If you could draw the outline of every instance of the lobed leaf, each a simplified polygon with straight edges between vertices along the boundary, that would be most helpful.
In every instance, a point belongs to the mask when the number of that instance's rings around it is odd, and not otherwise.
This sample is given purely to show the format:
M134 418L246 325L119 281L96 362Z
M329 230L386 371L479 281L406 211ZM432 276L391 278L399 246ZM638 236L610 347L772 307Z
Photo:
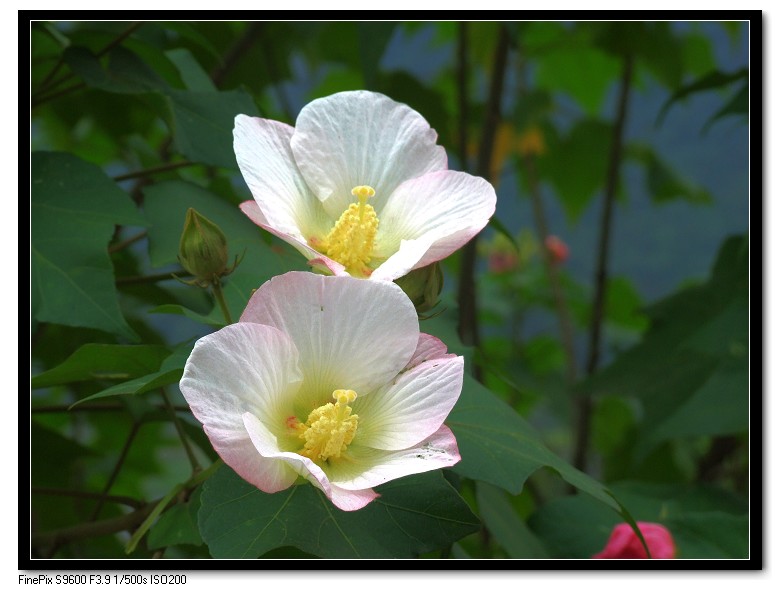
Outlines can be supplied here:
M327 558L398 558L411 557L446 546L479 529L479 521L439 471L402 478L375 488L382 495L363 509L352 512L344 512L334 507L319 490L308 484L298 485L274 494L267 494L247 483L227 467L223 467L204 484L198 521L201 534L214 558L256 558L275 548L292 546L311 554Z
M31 208L32 256L31 282L32 314L39 321L100 329L134 341L138 338L123 317L119 307L112 265L106 250L116 224L142 226L147 224L127 195L97 167L70 154L51 152L34 152L31 160L32 200Z

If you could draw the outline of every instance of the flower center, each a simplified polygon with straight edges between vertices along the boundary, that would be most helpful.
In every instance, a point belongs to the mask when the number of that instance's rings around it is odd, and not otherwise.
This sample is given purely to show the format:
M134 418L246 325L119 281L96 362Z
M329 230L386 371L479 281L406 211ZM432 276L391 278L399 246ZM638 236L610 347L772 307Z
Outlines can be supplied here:
M304 447L297 452L315 461L327 461L330 457L339 458L354 438L358 423L358 415L351 415L352 409L348 404L356 400L357 394L351 390L335 390L332 395L336 403L328 403L315 409L309 414L306 423L291 424L292 428L298 431L298 437L304 441Z
M352 203L342 214L326 237L318 245L317 249L333 260L343 264L349 274L356 276L369 276L372 271L368 266L374 247L374 242L379 222L374 208L367 204L368 198L375 196L375 190L369 186L355 186L350 193L358 198L358 203Z

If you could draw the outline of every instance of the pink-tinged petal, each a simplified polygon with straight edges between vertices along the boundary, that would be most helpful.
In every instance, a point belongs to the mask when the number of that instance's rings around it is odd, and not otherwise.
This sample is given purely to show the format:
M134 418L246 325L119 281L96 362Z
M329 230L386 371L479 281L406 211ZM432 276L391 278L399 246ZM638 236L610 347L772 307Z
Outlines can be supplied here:
M283 234L292 236L304 244L309 237L322 235L332 224L318 201L308 188L295 163L290 146L293 128L280 122L242 115L235 117L234 136L234 149L240 170L261 212L264 224Z
M278 428L283 428L283 418L291 409L303 377L298 367L298 354L291 338L276 328L252 323L230 325L197 341L185 365L180 388L194 415L208 430L224 432L243 432L242 413L251 412L269 423L279 422Z
M291 272L271 279L253 294L240 320L274 326L289 336L299 352L299 365L305 380L298 397L302 408L312 409L332 400L331 394L336 389L353 389L361 398L386 384L406 366L417 346L419 327L415 309L403 291L393 283L368 281L350 277L327 277L305 272Z
M455 357L426 361L403 373L389 386L366 398L358 398L353 404L353 413L359 416L360 422L353 444L384 450L402 450L417 444L437 431L455 404L461 393L464 371L464 357Z
M285 489L291 486L297 478L297 474L284 463L277 460L261 456L245 430L240 437L235 431L225 431L203 427L215 450L228 466L232 468L236 473L248 482L267 493L274 493Z
M441 340L434 336L424 333L420 333L416 350L404 370L406 371L415 367L423 362L432 360L453 358L458 355L447 353L447 346Z
M361 447L349 447L350 461L345 461L334 464L330 474L333 483L345 489L362 489L379 485L398 478L413 474L421 473L454 465L461 460L455 437L447 426L442 425L435 433L414 447L398 451L385 451Z
M344 511L354 511L362 508L381 495L369 488L352 490L343 488L338 485L331 483L331 494L330 498L335 506Z
M378 214L380 220L376 248L377 256L389 256L398 249L403 240L424 240L431 244L425 254L415 263L413 268L419 268L444 258L462 246L483 229L495 211L496 197L494 188L483 179L461 172L444 170L430 173L404 182L390 196L386 205Z
M290 471L303 477L319 489L341 510L350 511L360 509L379 496L372 489L347 490L332 484L323 470L310 459L296 453L280 451L276 439L261 422L257 417L247 412L243 417L243 422L256 451L266 459L278 462L288 467Z
M246 201L239 205L240 209L257 225L293 246L309 260L309 264L327 274L340 275L348 275L343 265L328 258L313 248L297 234L288 234L278 230L268 224L261 210L255 201Z
M437 134L420 114L404 104L398 103L381 94L366 91L340 92L314 101L304 107L298 116L291 144L295 160L308 185L322 202L329 215L335 219L355 200L350 191L354 186L371 185L377 192L371 203L378 212L392 192L404 181L435 170L444 170L447 166L446 151L436 144Z

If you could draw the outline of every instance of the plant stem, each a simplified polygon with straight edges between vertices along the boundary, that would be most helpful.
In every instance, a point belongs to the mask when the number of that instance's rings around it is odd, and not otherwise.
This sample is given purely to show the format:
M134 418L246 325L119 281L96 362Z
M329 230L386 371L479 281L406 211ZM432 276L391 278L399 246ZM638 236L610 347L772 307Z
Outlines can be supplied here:
M633 60L631 54L626 54L624 58L616 118L613 131L601 218L596 269L594 279L595 289L590 327L589 352L587 359L586 374L590 376L597 370L600 356L602 324L605 304L607 277L608 255L611 235L612 215L616 198L623 147L623 139L633 67ZM575 449L573 463L578 469L585 470L590 436L590 422L592 411L592 399L584 393L578 397L578 411L576 428Z
M122 449L112 472L109 477L98 501L89 519L91 521L95 521L97 518L108 494L116 479L127 457L129 450L140 427L141 423L134 421L129 434Z
M120 251L147 236L147 232L144 230L138 234L127 239L112 246L108 248L108 253L111 254Z
M559 271L551 253L543 246L549 234L534 158L529 155L524 158L525 166L530 189L537 235L539 241L542 246L542 257L552 292L558 318L561 338L566 358L566 382L570 387L576 379L577 370L572 323L561 285Z
M170 501L180 491L192 489L210 477L223 463L221 459L216 461L206 469L194 475L184 484L179 484L173 488L177 493L170 492L164 498L144 504L134 511L125 515L99 521L84 523L61 529L32 535L31 544L34 549L49 549L52 555L60 545L68 542L111 534L123 531L143 528L144 533L148 530ZM144 534L133 537L136 544ZM154 514L154 518L149 517Z
M222 283L218 280L213 283L213 290L214 296L220 306L223 314L228 325L233 323L230 313L225 300L221 284Z
M105 495L101 493L78 490L61 489L57 488L37 487L34 486L30 489L32 494L93 499L98 499L102 498L106 501L126 505L136 509L144 506L144 502L127 496L109 495Z
M223 464L222 460L218 460L211 465L205 470L195 474L186 482L175 486L157 503L129 540L125 549L126 555L134 551L137 545L152 525L177 495L183 491L194 488L209 477Z
M133 529L145 520L157 503L153 502L143 506L137 510L121 516L94 522L88 522L57 530L32 535L31 542L32 547L49 549L52 555L61 544L77 540L96 537Z
M189 461L191 465L193 474L197 473L200 469L200 466L187 437L182 427L179 419L175 412L175 409L170 400L164 388L159 388L166 407L170 415Z
M158 282L168 280L176 280L176 278L187 278L192 276L190 273L183 272L179 275L175 276L170 272L151 275L143 275L127 277L118 277L115 281L116 285L120 285L141 284Z
M507 31L503 25L499 25L499 35L493 59L493 65L483 127L483 132L479 146L476 169L476 174L490 180L491 172L491 164L494 148L494 141L498 125L501 119L501 104L509 47L509 39ZM459 319L458 332L463 343L478 348L480 339L477 312L475 276L477 234L462 250L458 291ZM481 381L481 372L477 364L474 368L474 377Z
M66 95L79 90L86 88L86 83L80 82L63 89L40 97L34 98L31 101L31 108L34 108L49 101Z
M107 412L122 411L128 410L123 404L108 402L104 403L96 402L90 403L80 404L74 407L66 404L58 404L35 406L31 408L31 413L61 413L90 411L99 412L103 411ZM190 412L189 406L173 406L174 410L178 412ZM163 409L162 407L156 406L157 409Z
M197 163L188 161L179 161L141 170L136 171L113 177L113 180L118 182L126 180L150 176L158 173L165 172L185 167L197 165Z
M51 88L55 88L64 82L74 77L74 73L70 72L54 81L52 79L64 63L64 58L61 56L53 69L42 82L36 94L37 98L47 90ZM132 24L118 36L106 45L106 46L94 55L98 58L100 58L122 42L137 29L145 23L142 22ZM33 102L37 99L34 97Z

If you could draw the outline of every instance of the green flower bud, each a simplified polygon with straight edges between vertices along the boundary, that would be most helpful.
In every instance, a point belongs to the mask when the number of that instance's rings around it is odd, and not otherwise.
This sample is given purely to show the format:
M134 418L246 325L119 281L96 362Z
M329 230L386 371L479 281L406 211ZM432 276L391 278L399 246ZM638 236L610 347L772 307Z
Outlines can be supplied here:
M212 284L222 276L228 273L227 266L227 245L225 236L219 227L190 207L187 212L179 248L179 261L184 268L195 277L195 282L203 287Z
M437 305L439 296L443 286L443 275L438 262L422 268L417 269L400 278L395 281L398 286L405 292L415 306L418 313L423 313L432 309Z

